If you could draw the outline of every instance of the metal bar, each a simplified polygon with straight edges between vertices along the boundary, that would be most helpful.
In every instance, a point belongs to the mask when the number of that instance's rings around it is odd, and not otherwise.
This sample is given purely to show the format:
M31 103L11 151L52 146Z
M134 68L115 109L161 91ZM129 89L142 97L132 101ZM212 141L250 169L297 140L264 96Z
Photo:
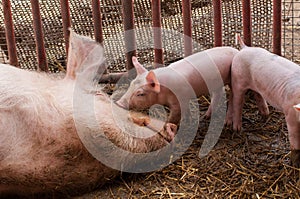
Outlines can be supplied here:
M281 33L282 29L281 14L281 0L273 0L273 52L278 55L281 55Z
M214 45L215 47L224 45L222 43L222 15L221 4L221 0L213 0L213 11L214 17L213 15L214 27Z
M60 0L61 12L63 28L64 37L65 41L65 45L66 53L68 54L69 43L69 39L70 33L68 29L71 25L70 11L69 2L68 0Z
M123 21L124 29L125 46L126 54L127 66L127 70L129 70L133 68L132 57L136 55L136 40L134 28L134 19L133 4L133 0L122 0L123 15L124 23Z
M39 2L35 0L31 0L32 11L33 21L34 32L35 36L36 46L38 61L38 65L37 70L48 71L48 67L45 48L43 37L44 38L42 27L41 17L40 13Z
M122 72L118 73L113 73L103 74L100 79L98 83L108 84L109 83L115 84L116 83L122 78L127 79L129 78L129 73L127 72Z
M2 4L3 8L4 16L5 29L6 39L10 64L15 66L19 66L17 55L15 35L13 25L12 14L11 9L11 5L10 0L2 0Z
M243 24L243 32L244 42L247 46L251 46L252 44L252 36L251 38L252 32L251 13L251 0L242 0Z
M98 0L92 0L92 8L93 18L94 28L95 40L100 43L104 42L103 41L102 24L101 14L100 7L100 1Z
M182 1L183 22L184 44L184 56L188 56L192 54L193 50L192 43L192 29L191 12L191 0L186 0Z
M158 67L163 64L163 57L162 38L161 19L161 0L152 0L152 12L153 28L154 46L154 66L155 68Z

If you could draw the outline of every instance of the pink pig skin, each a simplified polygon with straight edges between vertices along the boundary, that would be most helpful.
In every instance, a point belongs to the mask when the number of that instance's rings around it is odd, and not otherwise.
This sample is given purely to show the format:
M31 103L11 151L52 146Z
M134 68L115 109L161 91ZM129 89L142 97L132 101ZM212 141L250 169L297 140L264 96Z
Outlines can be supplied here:
M292 155L291 159L294 166L299 167L300 165L300 130L299 111L294 106L300 103L300 67L296 64L282 57L271 53L264 49L255 47L246 47L239 36L242 49L233 59L231 76L232 80L233 104L233 130L240 131L242 124L242 109L244 101L244 94L249 89L255 91L256 99L260 112L267 116L269 112L266 101L270 103L274 107L284 113L288 128L290 145L291 145Z
M133 56L133 62L137 72L137 77L132 81L128 90L116 103L123 107L133 109L145 109L150 107L155 104L159 104L167 106L170 108L170 114L167 121L172 123L179 124L181 117L181 110L185 110L188 103L186 100L181 108L177 97L187 96L185 98L190 99L190 93L194 92L195 96L200 97L198 96L209 94L209 90L212 91L212 102L206 114L206 117L211 117L212 109L216 107L221 94L220 90L226 84L230 85L230 70L233 57L239 51L230 47L217 47L196 53L172 64L167 67L158 68L148 72L142 65L138 63L137 59ZM172 86L177 92L177 96L169 89L168 85ZM186 83L194 90L190 92L184 84ZM209 80L212 86L208 89L206 84ZM229 107L227 115L231 115L231 107ZM218 82L218 78L223 80L223 82ZM202 78L204 74L206 78Z
M0 64L0 198L19 196L29 198L40 198L39 193L54 198L65 198L70 195L82 193L104 184L117 176L120 172L111 167L115 159L122 162L123 167L134 166L136 159L129 155L129 151L135 153L145 153L158 150L169 143L176 134L176 125L168 124L165 129L160 129L161 134L153 134L152 130L138 126L127 120L116 122L113 110L119 114L124 114L126 118L128 111L122 109L117 106L113 107L110 98L96 86L97 82L95 79L99 68L104 61L104 51L101 45L89 38L71 33L67 69L67 73L64 79L54 78L47 74L24 70L8 65ZM94 134L98 136L93 140L102 151L109 151L100 155L105 159L111 160L108 166L95 158L88 150L78 135L88 136ZM88 108L87 98L92 100L93 111ZM138 133L154 136L143 137L133 136ZM76 92L83 93L86 98L76 96ZM113 149L123 148L122 153ZM77 107L78 103L82 104L81 109ZM126 126L127 131L119 127ZM160 120L161 126L165 125ZM114 147L108 144L112 143Z

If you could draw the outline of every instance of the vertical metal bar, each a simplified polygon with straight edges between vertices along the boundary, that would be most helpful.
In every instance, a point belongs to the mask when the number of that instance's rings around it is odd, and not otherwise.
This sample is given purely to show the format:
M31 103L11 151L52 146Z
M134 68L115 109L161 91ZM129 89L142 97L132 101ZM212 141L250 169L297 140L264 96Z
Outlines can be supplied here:
M41 17L40 13L39 2L35 0L31 0L32 11L33 21L34 32L35 36L36 46L38 61L38 66L37 70L48 71L48 66L46 56L46 54L44 42L44 37L42 27Z
M102 24L101 14L100 7L100 1L98 0L92 0L92 8L93 18L94 28L95 40L100 43L104 42L103 41Z
M224 45L222 43L222 15L221 4L221 0L213 0L213 9L214 31L214 45L215 47Z
M5 29L7 48L8 46L8 52L10 64L15 66L19 66L18 60L17 57L17 52L16 48L15 35L13 25L12 14L11 9L11 5L10 0L2 0L2 4L3 8L4 16Z
M66 53L68 54L69 42L69 37L70 33L68 29L71 25L70 11L69 2L68 0L60 0L61 12L63 28L63 30L65 42Z
M187 56L191 55L193 50L192 43L192 29L191 12L191 0L183 0L182 3L183 21L183 25L184 31L183 29L184 35L184 55Z
M124 29L125 47L126 51L127 69L128 70L132 69L133 68L132 57L136 55L136 40L134 28L134 19L133 4L133 0L122 0L123 15L124 23L123 21Z
M251 0L242 0L243 24L243 28L244 42L247 46L251 46L252 45L252 41L251 36L252 32L251 13Z
M154 46L154 66L155 68L163 64L163 56L162 39L161 20L161 0L152 0L152 12L153 28Z
M281 33L282 29L281 24L282 26L281 17L281 0L273 0L273 52L278 55L281 55Z

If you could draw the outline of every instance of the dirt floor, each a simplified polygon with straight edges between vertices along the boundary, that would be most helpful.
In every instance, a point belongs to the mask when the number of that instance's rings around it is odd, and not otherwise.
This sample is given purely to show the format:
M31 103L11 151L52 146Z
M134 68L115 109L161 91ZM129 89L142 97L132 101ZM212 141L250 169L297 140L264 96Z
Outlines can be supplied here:
M244 107L243 122L243 131L239 133L232 132L230 129L224 128L220 138L213 150L209 154L203 158L199 158L198 153L209 124L208 120L200 120L198 133L193 143L180 159L160 170L154 172L143 174L132 174L124 173L122 176L111 183L91 193L76 198L78 199L93 198L210 198L279 198L300 198L300 185L299 178L300 170L290 166L290 153L286 125L283 114L270 107L270 114L268 118L262 118L259 113L250 93L247 96L247 102ZM200 99L200 106L201 114L205 113L207 103L204 99Z

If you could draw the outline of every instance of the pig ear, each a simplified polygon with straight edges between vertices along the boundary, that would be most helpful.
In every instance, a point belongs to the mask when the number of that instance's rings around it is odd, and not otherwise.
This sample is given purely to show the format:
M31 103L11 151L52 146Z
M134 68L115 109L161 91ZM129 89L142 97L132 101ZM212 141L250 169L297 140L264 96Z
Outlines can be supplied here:
M133 64L136 70L138 75L142 74L148 71L146 70L148 69L146 69L140 64L135 56L133 56L132 59Z
M91 76L96 76L97 72L100 74L99 69L105 70L105 66L104 51L103 47L100 44L88 37L79 35L74 32L70 29L69 49L67 61L67 67L66 78L73 79L77 78L78 74L84 72L90 77L85 77L91 79Z
M160 91L160 84L154 72L153 71L149 71L149 72L146 77L146 80L148 84L149 85L151 90L157 93L161 92Z
M300 111L300 104L295 105L293 106L296 111Z

